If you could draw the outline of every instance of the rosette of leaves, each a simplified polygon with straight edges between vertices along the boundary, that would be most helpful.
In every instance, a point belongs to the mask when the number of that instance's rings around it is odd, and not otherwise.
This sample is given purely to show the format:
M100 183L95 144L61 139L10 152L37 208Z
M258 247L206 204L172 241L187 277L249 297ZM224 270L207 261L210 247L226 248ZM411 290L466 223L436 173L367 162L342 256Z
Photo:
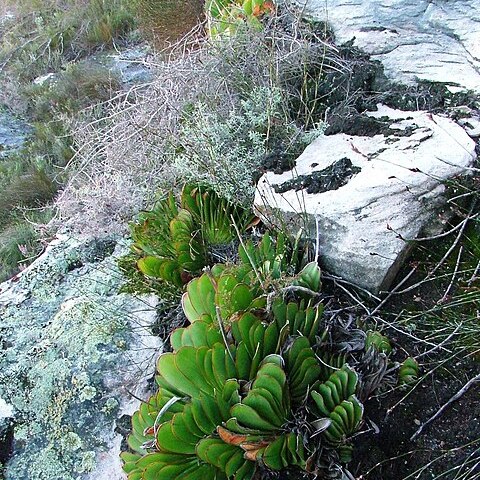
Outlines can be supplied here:
M357 389L358 377L354 371L345 365L340 369L332 373L327 381L317 385L311 393L313 399L318 409L318 413L329 420L328 426L322 434L325 438L326 442L332 446L341 447L340 452L340 458L342 462L347 463L351 460L351 447L345 443L347 438L358 430L363 417L363 406L355 394Z
M286 468L311 469L312 461L323 448L342 449L344 442L360 425L363 410L355 395L359 377L345 365L330 374L327 381L323 380L324 371L318 359L317 350L324 336L321 319L323 307L312 300L298 299L287 303L281 296L276 298L268 311L260 280L255 286L253 269L246 265L230 268L224 265L217 265L208 272L190 282L182 299L183 309L191 324L174 332L171 337L173 352L160 355L156 380L160 390L132 417L133 431L129 439L131 451L123 454L124 468L130 480L145 479L251 479L259 468L276 471ZM299 420L299 410L310 427L304 429L305 420ZM313 431L322 435L309 435Z
M198 320L218 323L219 318L223 323L229 324L231 319L239 312L254 311L267 308L270 298L278 294L283 294L286 288L292 288L294 292L298 293L307 298L318 295L321 284L321 272L316 262L311 262L304 266L299 259L298 247L293 247L287 237L280 233L275 239L267 232L257 246L250 240L241 243L239 250L240 265L228 265L218 264L198 278L192 280L188 285L182 299L182 306L188 320L193 323ZM301 258L306 258L302 253Z
M240 233L244 232L255 218L251 211L240 206L232 204L221 198L212 190L206 187L186 184L183 189L179 206L172 192L157 204L153 210L141 213L137 222L131 225L131 234L133 241L132 250L137 256L137 268L149 278L160 279L181 288L205 266L211 262L209 254L210 247L230 243Z
M246 23L254 28L259 29L263 28L260 20L264 15L274 11L274 4L272 0L207 0L206 5L206 13L209 23L209 32L211 37L234 34L241 25Z
M371 348L375 349L379 352L389 355L392 351L392 347L388 338L377 331L371 331L371 330L367 332L365 343L365 348L367 351Z
M239 250L240 263L250 269L255 274L255 278L265 291L279 289L286 287L296 291L297 295L302 296L301 292L306 293L306 298L319 292L321 288L321 271L316 261L309 261L312 252L308 243L300 245L301 238L299 234L293 241L280 230L274 235L266 232L256 246L251 239L241 243Z
M413 357L408 357L400 366L399 370L398 379L398 384L402 387L407 387L417 382L419 375L419 366L417 361Z

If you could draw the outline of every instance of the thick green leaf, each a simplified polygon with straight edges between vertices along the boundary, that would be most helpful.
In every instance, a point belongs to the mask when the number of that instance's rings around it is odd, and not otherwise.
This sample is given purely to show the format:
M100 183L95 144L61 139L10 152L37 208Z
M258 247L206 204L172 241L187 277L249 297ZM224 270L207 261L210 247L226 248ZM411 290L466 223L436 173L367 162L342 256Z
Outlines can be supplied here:
M277 427L278 426L261 417L259 413L253 408L247 405L243 404L238 404L231 408L231 414L233 418L236 418L239 423L244 426L248 429L267 433L276 431Z
M280 470L288 466L289 462L286 453L286 449L287 437L283 435L277 438L269 445L265 449L261 457L263 461L268 468L272 470Z
M192 323L201 318L205 321L207 317L204 317L205 313L213 321L216 317L216 312L214 299L215 297L215 288L211 277L207 274L203 274L203 275L190 281L187 286L187 290L182 297L182 307L186 316Z

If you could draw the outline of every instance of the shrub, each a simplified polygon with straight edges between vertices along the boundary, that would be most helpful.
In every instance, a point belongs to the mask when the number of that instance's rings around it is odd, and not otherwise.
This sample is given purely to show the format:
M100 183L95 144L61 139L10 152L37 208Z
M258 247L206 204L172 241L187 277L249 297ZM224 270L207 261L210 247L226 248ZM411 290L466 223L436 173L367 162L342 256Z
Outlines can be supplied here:
M311 134L306 135L287 118L283 110L282 93L280 89L269 87L257 87L247 94L245 99L240 101L238 108L232 108L225 117L213 106L200 102L194 105L181 121L176 145L177 153L173 164L179 176L191 181L200 181L210 186L220 195L232 202L249 204L253 197L255 186L255 178L260 170L266 155L280 145L283 139L293 139L304 148L311 139ZM321 134L321 129L316 134Z
M312 42L308 27L300 25L288 31L280 26L272 35L273 27L260 32L245 25L233 37L223 37L213 43L189 37L173 51L169 61L157 64L158 79L149 88L130 91L126 97L111 103L111 111L102 122L77 124L75 140L82 148L72 166L72 179L59 199L60 218L70 218L80 231L123 230L117 211L131 218L142 206L154 204L153 192L162 191L193 177L200 178L219 194L237 203L248 203L264 160L272 155L288 166L312 138L321 133L323 124L320 118L310 119L307 127L297 122L298 112L291 110L291 96L296 94L296 87L291 87L291 78L301 77L306 61L321 64L325 61L325 43ZM255 117L259 114L267 121L263 124ZM111 203L116 205L116 211L111 212ZM284 21L274 17L272 23ZM260 112L259 105L266 108Z

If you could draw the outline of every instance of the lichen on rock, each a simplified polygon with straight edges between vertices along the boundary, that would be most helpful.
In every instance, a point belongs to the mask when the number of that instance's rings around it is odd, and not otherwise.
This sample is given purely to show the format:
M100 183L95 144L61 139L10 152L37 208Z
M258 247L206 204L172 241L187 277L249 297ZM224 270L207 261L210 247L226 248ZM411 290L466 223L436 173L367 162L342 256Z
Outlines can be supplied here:
M0 397L13 406L15 421L13 456L5 467L5 477L14 480L61 480L109 478L98 473L102 468L101 461L112 447L119 449L115 431L115 421L129 405L132 397L126 392L139 392L154 371L154 360L160 347L160 340L150 334L149 327L155 320L155 300L147 298L137 298L127 294L117 294L123 280L115 259L125 251L125 245L117 245L112 241L85 241L61 235L37 261L15 280L0 285L0 333L3 349L0 353ZM135 364L131 358L131 350L135 350Z

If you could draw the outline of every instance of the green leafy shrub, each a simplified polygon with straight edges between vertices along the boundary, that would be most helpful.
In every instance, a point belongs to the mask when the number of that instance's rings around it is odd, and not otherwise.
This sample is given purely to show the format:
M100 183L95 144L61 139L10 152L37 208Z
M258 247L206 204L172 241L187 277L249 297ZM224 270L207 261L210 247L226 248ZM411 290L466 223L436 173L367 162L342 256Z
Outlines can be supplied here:
M185 112L180 124L174 161L177 174L189 181L199 181L210 186L221 196L233 202L249 204L253 196L258 175L267 154L287 139L294 139L298 145L305 147L319 131L303 133L291 122L283 109L284 101L281 89L273 87L256 87L240 101L240 108L230 110L226 116L215 107L204 102L198 102Z

